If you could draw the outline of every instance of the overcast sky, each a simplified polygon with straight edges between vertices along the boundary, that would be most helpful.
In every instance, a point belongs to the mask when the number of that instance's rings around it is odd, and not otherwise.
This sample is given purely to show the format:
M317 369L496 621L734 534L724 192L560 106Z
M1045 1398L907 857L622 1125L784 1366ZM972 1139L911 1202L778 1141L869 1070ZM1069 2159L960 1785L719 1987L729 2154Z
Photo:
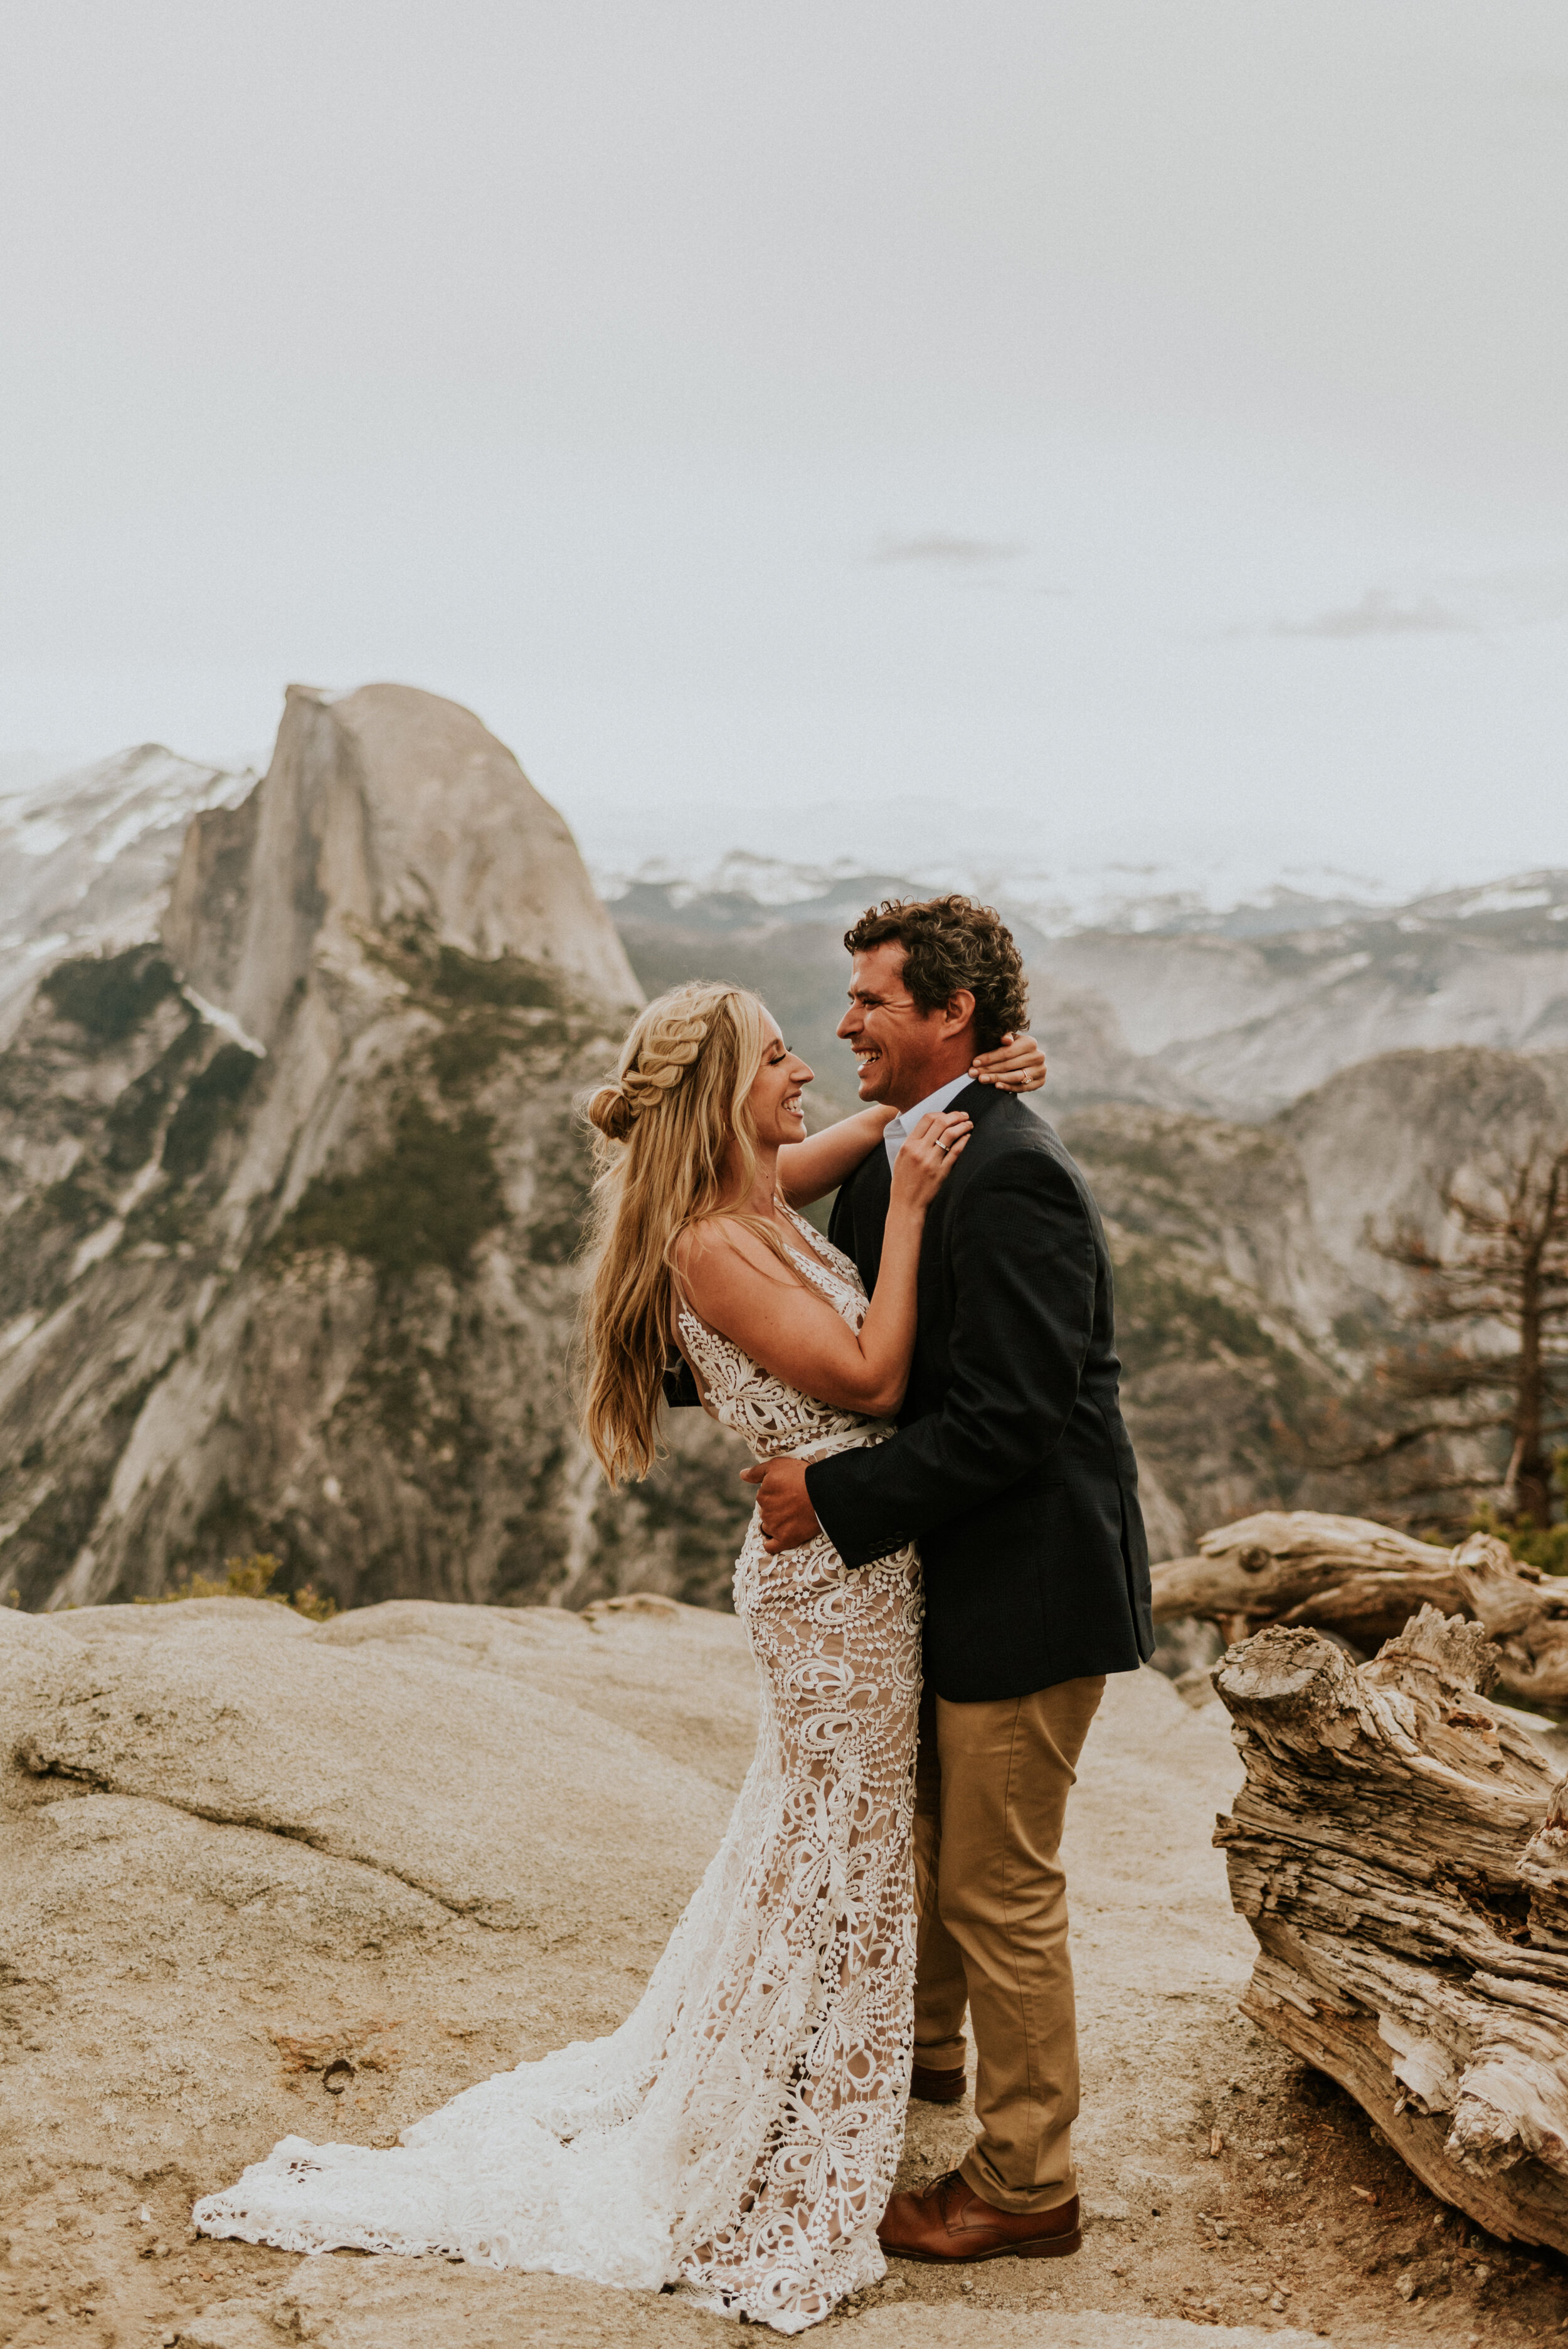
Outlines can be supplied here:
M916 802L923 838L1017 835L1031 861L1317 863L1415 884L1568 860L1568 16L1561 0L5 0L0 8L0 752L86 757L149 737L204 757L265 753L285 683L401 678L468 701L508 740L601 859L748 844L861 856Z

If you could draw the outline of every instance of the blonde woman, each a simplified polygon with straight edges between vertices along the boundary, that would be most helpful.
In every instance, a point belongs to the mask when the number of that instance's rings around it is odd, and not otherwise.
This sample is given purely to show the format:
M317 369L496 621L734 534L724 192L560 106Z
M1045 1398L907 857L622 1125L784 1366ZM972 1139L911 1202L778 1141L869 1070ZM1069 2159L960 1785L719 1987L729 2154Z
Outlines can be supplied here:
M910 1861L922 1607L918 1558L911 1545L851 1575L825 1538L770 1557L755 1520L736 1567L735 1599L760 1671L761 1718L757 1753L727 1834L631 2017L607 2040L575 2045L469 2090L384 2151L286 2141L227 2194L197 2205L202 2230L303 2250L353 2246L554 2271L632 2288L684 2287L703 2306L795 2333L885 2271L875 2231L894 2179L909 2083L915 1931ZM586 1336L585 1427L611 1480L648 1470L671 1340L688 1362L708 1411L745 1437L756 1458L823 1458L891 1435L914 1347L917 1259L926 1211L964 1149L971 1121L960 1112L925 1116L898 1148L876 1296L799 1215L882 1143L891 1112L872 1107L808 1140L800 1094L813 1076L754 995L724 986L695 983L648 1006L628 1034L616 1074L587 1104L601 1140ZM1034 1088L1045 1073L1032 1039L1010 1040L974 1066L976 1077L1010 1090Z

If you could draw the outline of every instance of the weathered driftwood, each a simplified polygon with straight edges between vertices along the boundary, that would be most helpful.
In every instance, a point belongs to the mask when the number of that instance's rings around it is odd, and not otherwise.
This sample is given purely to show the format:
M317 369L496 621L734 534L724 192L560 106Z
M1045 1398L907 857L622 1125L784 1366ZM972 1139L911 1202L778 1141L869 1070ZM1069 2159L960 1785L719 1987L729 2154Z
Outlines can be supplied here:
M1233 1899L1261 1944L1244 2009L1256 2022L1354 2095L1429 2189L1496 2234L1568 2251L1568 1784L1526 1731L1483 1694L1496 1661L1480 1628L1427 1608L1375 1660L1358 1666L1317 1630L1274 1626L1231 1651L1214 1672L1245 1764L1245 1783L1215 1837L1227 1854Z
M1511 1702L1568 1712L1568 1578L1544 1578L1492 1536L1475 1534L1452 1550L1433 1547L1371 1521L1305 1512L1258 1514L1202 1537L1198 1556L1170 1561L1152 1569L1156 1622L1193 1615L1214 1621L1232 1643L1269 1623L1309 1625L1333 1631L1362 1651L1374 1651L1425 1604L1480 1624L1498 1649L1498 1686Z

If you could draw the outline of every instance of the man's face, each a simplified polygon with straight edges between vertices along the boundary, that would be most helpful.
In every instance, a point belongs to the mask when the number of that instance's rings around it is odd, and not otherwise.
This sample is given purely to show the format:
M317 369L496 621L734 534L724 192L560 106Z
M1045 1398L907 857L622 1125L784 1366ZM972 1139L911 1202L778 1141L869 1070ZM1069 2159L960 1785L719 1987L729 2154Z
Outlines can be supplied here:
M954 1024L942 1011L923 1012L915 1006L902 978L906 949L894 940L854 955L850 991L850 1006L838 1026L837 1036L849 1041L859 1063L859 1092L861 1101L910 1108L954 1071L935 1063L953 1055Z

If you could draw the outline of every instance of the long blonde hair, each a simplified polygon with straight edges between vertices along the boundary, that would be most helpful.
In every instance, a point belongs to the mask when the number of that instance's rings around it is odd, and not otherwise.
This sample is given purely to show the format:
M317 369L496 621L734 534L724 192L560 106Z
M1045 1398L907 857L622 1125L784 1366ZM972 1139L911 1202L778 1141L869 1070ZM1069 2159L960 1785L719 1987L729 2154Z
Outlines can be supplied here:
M747 1101L770 1043L764 1007L749 991L718 983L691 981L657 999L639 1015L623 1046L615 1077L590 1097L585 1112L599 1135L589 1235L595 1259L583 1321L587 1373L582 1416L590 1443L610 1483L647 1474L655 1457L655 1424L675 1318L673 1254L681 1235L695 1222L749 1195L757 1168L755 1129ZM776 1235L753 1216L740 1215L789 1268ZM738 1170L730 1160L731 1143L738 1143Z

